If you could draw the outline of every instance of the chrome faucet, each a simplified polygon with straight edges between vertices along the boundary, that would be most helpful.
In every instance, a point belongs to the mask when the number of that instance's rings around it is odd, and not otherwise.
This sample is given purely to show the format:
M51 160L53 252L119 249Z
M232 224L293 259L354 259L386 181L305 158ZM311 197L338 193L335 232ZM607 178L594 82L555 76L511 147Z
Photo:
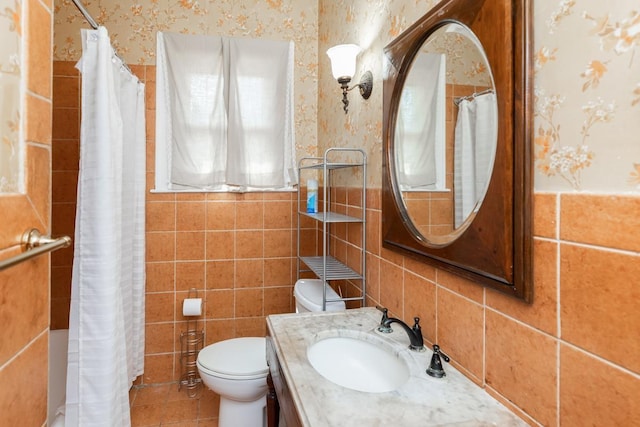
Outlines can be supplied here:
M414 317L414 324L412 328L400 319L388 317L388 309L380 306L375 307L383 313L380 323L377 330L384 333L389 333L393 332L391 325L393 323L398 323L406 332L410 340L409 348L414 351L424 352L425 348L423 342L423 338L420 325L419 324L419 317Z

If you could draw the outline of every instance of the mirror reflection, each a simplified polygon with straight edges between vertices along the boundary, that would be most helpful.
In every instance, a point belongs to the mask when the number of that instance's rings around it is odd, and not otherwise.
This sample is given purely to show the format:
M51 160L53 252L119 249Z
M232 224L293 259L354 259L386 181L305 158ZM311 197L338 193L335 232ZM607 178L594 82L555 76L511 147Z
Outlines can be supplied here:
M494 163L497 140L497 105L492 72L481 43L469 28L457 22L449 22L441 26L428 37L417 52L408 70L400 96L393 138L395 191L397 198L403 201L403 216L426 243L436 246L449 244L468 227L479 208L486 193Z

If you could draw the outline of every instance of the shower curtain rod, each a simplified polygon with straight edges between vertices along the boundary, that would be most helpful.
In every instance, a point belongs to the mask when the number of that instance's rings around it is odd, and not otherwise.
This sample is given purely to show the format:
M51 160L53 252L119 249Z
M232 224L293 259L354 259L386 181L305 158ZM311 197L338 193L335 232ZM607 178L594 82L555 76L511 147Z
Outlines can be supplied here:
M80 0L72 0L75 5L93 29L98 29L99 25L97 23L86 9ZM114 49L114 53L120 60L122 64L126 69L129 73L133 75L133 73L129 67L120 55Z
M84 17L93 28L94 29L98 29L98 25L91 15L89 13L81 2L80 0L72 0L75 5Z
M490 93L494 93L494 89L487 89L477 93L473 93L472 95L459 97L455 98L454 99L453 101L456 106L458 105L464 100L474 99L475 97Z

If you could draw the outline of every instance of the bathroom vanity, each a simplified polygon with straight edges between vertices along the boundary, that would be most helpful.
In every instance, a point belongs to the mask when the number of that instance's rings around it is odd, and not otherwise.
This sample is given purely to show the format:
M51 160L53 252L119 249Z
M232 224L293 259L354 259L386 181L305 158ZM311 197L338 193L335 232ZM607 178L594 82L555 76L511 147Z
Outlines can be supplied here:
M382 315L377 309L370 307L339 312L329 312L273 315L268 316L267 359L270 371L269 385L271 398L268 403L270 426L278 425L278 409L287 426L431 426L527 426L527 424L449 364L445 364L446 377L438 379L426 375L432 351L415 352L408 349L409 341L407 334L398 327L390 335L376 331ZM335 339L336 347L329 346L325 356L330 357L341 349L344 343L362 345L363 349L352 353L355 358L361 357L366 369L370 369L370 375L362 381L351 382L350 375L357 375L358 366L332 372L331 366L320 368L313 362L318 343L326 343ZM395 384L389 385L383 377L383 384L387 391L360 391L378 387L379 374ZM388 357L385 362L381 362L380 356ZM347 385L337 385L345 379ZM335 360L343 360L341 354ZM344 361L350 363L346 354Z

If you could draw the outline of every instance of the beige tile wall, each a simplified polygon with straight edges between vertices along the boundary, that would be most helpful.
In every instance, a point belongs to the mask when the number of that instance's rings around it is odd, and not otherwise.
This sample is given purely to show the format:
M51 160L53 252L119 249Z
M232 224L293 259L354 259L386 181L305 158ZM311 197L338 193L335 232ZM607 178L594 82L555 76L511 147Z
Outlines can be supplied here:
M56 235L65 235L74 236L79 157L80 89L80 79L78 71L72 62L64 62L54 61L53 66L53 118L52 141L52 228ZM51 329L67 329L69 312L73 247L69 247L55 252L52 256L51 279Z
M634 425L640 415L636 397L640 394L640 321L638 281L640 261L637 244L640 227L637 217L631 213L640 210L640 198L634 196L542 193L536 193L534 213L534 303L528 305L445 272L420 264L379 247L380 204L368 205L368 269L370 305L381 304L390 308L394 314L407 320L416 315L421 316L424 336L430 343L437 342L452 359L452 363L478 384L510 407L533 425L556 426L604 425L609 426ZM377 202L377 194L368 199Z
M42 426L46 421L47 411L48 344L49 332L49 255L44 255L0 272L0 371L0 425ZM52 22L51 1L25 0L23 10L16 10L19 16L24 15L22 34L26 53L21 76L25 83L24 102L21 113L24 129L26 195L0 195L0 214L2 225L0 229L0 260L21 252L19 244L23 232L34 227L45 233L49 232L50 216L51 103L51 28Z
M292 308L292 285L295 272L293 260L294 235L293 193L254 193L241 195L213 194L182 195L148 193L147 208L147 353L144 383L166 382L177 379L178 370L179 334L187 329L186 318L182 316L182 301L188 296L190 289L198 289L198 295L205 299L204 312L198 327L206 329L206 343L238 336L265 335L264 317L270 313L290 312Z

